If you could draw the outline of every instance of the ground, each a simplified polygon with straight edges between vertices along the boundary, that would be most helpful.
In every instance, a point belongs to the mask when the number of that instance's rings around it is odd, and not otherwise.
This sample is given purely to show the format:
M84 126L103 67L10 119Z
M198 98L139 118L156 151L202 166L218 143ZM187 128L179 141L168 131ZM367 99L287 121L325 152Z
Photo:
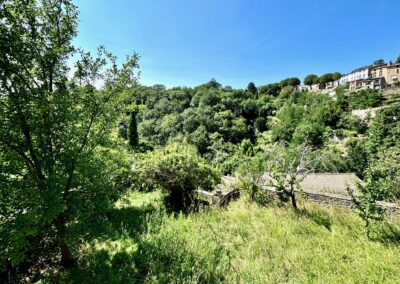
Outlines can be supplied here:
M280 208L276 206L261 207L246 202L243 198L230 204L226 209L210 209L188 215L171 216L163 210L160 192L145 193L131 192L115 204L115 209L110 216L110 223L106 230L86 242L80 249L79 267L64 277L75 283L269 283L394 283L399 281L400 269L400 220L391 220L389 225L379 229L375 239L369 241L365 235L362 223L356 214L342 209L316 206L303 203L301 212L296 212L289 208Z

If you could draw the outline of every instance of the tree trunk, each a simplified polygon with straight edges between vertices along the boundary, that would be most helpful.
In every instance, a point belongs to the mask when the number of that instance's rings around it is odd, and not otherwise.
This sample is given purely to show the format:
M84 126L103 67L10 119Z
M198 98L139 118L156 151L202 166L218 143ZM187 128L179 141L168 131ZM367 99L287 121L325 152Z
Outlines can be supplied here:
M291 201L293 208L298 209L295 195L295 192L292 192L290 196L291 200Z
M60 239L59 244L61 251L61 265L65 268L71 268L74 266L75 262L74 258L73 258L68 246L64 239Z
M56 226L58 234L57 239L58 237L58 243L61 253L61 260L60 264L65 268L71 268L75 265L75 261L71 253L68 245L65 239L65 220L64 213L61 213L56 220Z

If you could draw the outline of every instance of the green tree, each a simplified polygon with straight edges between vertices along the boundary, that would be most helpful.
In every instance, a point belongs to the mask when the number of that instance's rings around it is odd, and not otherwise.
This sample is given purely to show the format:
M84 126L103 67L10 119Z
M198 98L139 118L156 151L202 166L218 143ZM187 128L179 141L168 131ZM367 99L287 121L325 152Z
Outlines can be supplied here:
M400 148L396 146L385 149L383 149L369 161L368 167L365 172L366 172L365 178L366 182L358 185L356 192L350 192L361 217L365 222L365 227L368 237L370 237L373 222L382 221L385 216L385 210L379 202L382 201L397 201L400 197Z
M289 98L289 97L295 90L293 86L288 86L284 87L281 91L279 95L279 99L285 99Z
M318 123L310 123L304 122L297 126L297 127L293 135L293 139L294 143L299 144L305 143L309 145L316 146L321 146L324 142L326 140L326 136L324 135L326 131L326 127Z
M304 79L304 84L310 86L314 84L315 84L315 83L318 79L319 77L317 75L311 74L309 75L307 75Z
M270 84L259 87L259 93L261 94L265 94L273 96L278 96L281 89L280 84L278 83L272 83L274 84Z
M378 59L374 61L373 64L374 65L378 65L385 64L386 63L384 59Z
M381 102L382 101L382 97L379 91L377 90L362 90L355 92L351 93L348 99L348 103L350 108L353 109L365 109L365 108L378 106Z
M357 190L353 191L349 190L349 193L358 212L360 217L364 220L365 224L365 229L366 233L369 238L371 237L371 228L372 222L382 221L384 218L385 211L383 207L379 205L378 201L385 197L386 193L380 192L375 188L376 184L373 180L369 179L365 184L357 184Z
M252 94L255 95L258 93L258 89L257 88L253 82L250 82L247 87L247 91Z
M139 143L139 139L137 125L137 118L136 120L137 112L134 110L130 112L130 117L128 130L129 144L132 147L137 147Z
M209 82L203 85L205 88L214 89L221 89L222 85L218 82L217 81L215 78L212 78Z
M400 64L400 54L397 58L395 63L398 64Z
M218 182L219 177L215 169L208 165L206 161L198 155L196 148L191 145L184 143L173 143L166 146L164 149L153 152L146 163L151 165L148 169L147 178L153 180L166 194L166 202L170 209L176 212L183 211L189 211L194 209L195 204L195 191L200 188L204 190L211 190L214 185Z
M342 74L338 72L336 72L332 74L332 77L333 81L339 80L342 76Z
M112 190L106 167L101 170L96 146L108 140L108 134L115 125L118 113L122 113L123 99L123 90L135 83L134 69L137 65L138 56L134 54L120 70L117 66L116 58L102 48L98 51L98 57L94 58L88 53L81 51L72 80L68 80L68 62L75 53L72 42L77 30L77 9L69 0L29 1L2 1L0 5L1 20L0 25L0 128L0 200L0 214L3 218L0 224L1 268L6 261L15 270L19 264L34 264L40 259L59 259L65 268L75 264L68 238L70 230L99 214L99 211L106 209L115 194ZM93 87L100 81L104 86L99 90Z
M280 82L280 87L282 88L288 86L296 87L296 86L300 85L301 82L300 79L299 79L295 77L291 77L286 79L285 79Z
M321 75L319 79L321 80L319 80L321 84L326 84L326 83L334 81L333 76L333 74L331 73L328 73Z

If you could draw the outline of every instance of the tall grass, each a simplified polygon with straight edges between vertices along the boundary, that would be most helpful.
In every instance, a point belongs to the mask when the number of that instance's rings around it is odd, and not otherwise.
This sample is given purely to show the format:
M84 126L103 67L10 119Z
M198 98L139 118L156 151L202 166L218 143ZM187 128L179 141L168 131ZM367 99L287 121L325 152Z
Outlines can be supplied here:
M354 213L335 208L322 208L303 204L303 210L297 213L289 208L262 207L240 200L235 202L225 209L209 209L205 211L188 215L171 216L165 213L160 202L161 198L160 193L132 193L117 203L115 211L110 219L113 224L109 228L108 236L94 239L82 246L80 253L79 267L64 277L66 281L78 283L341 283L394 283L399 281L400 269L399 221L392 221L391 230L382 232L375 241L368 240L365 236L362 223Z

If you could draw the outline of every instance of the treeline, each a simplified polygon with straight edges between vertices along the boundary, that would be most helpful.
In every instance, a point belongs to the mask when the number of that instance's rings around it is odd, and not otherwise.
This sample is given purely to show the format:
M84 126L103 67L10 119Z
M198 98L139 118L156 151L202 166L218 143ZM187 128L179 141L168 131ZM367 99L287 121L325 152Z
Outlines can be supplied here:
M293 87L300 82L295 78L289 78L277 84L271 84L257 88L251 82L245 90L222 86L214 79L207 83L194 88L179 87L168 89L161 85L151 87L137 86L129 90L129 98L125 104L138 110L137 117L142 149L151 149L164 146L171 142L184 141L195 146L201 155L213 165L221 169L223 173L232 173L239 162L242 145L257 146L261 141L282 142L292 145L308 144L318 151L328 151L334 154L338 163L332 166L338 171L356 171L347 152L339 147L329 145L330 138L335 137L352 139L358 135L364 135L368 127L366 122L350 113L354 109L379 105L381 98L379 92L373 90L349 93L342 88L337 89L335 98L315 93L297 92ZM357 172L363 177L362 171L357 168ZM129 122L127 116L124 122ZM320 171L329 170L320 168Z

